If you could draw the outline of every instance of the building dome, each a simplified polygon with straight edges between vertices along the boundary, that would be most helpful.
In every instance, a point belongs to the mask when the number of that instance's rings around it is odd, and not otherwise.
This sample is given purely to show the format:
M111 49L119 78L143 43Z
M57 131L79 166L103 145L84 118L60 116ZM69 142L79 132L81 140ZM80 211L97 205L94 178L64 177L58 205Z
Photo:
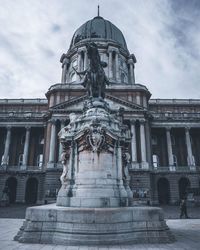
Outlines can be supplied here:
M70 47L71 48L81 41L83 41L87 39L91 40L104 39L108 41L111 41L116 43L124 49L127 50L127 47L126 42L122 33L118 28L109 21L99 16L97 16L90 20L88 21L78 28L75 32L72 39Z

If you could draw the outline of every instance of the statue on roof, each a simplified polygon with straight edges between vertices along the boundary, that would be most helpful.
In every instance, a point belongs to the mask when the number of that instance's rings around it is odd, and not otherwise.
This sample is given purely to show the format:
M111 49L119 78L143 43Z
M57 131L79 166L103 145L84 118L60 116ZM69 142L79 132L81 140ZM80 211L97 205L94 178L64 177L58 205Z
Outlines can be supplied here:
M83 76L82 84L85 88L89 97L99 98L100 97L104 99L105 95L106 84L107 85L109 85L109 82L106 76L103 67L107 67L107 63L101 61L97 46L96 44L92 42L93 43L88 43L86 44L87 54L89 60L89 64L88 68L84 71L80 72L78 72L74 69L79 76Z

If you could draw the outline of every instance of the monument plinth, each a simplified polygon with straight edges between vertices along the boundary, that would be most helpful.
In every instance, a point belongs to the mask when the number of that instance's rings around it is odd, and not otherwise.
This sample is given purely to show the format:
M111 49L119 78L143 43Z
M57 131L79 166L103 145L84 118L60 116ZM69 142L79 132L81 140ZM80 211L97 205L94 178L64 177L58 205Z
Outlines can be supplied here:
M74 245L94 245L140 243L168 243L174 240L164 220L162 210L158 208L148 207L131 207L132 201L132 193L128 183L130 179L128 169L128 165L130 161L130 157L124 146L125 137L125 133L122 122L119 116L112 114L108 104L104 99L107 80L103 68L104 63L101 63L96 44L92 43L87 45L88 57L90 61L89 68L83 74L84 76L83 85L86 89L88 94L88 98L85 103L82 115L78 116L74 114L70 114L70 123L59 132L59 136L63 149L62 157L63 171L61 178L62 187L59 191L56 204L37 207L31 207L27 209L25 222L15 239L20 242L43 243Z

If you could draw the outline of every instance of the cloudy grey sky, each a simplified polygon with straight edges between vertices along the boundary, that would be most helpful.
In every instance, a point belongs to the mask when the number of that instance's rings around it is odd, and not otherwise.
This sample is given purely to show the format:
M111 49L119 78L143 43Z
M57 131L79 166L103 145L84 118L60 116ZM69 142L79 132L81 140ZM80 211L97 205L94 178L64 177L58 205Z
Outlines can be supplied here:
M147 86L151 92L153 98L200 98L200 0L194 0L82 0L5 0L0 0L0 83L1 89L0 94L0 98L43 98L45 93L51 85L60 81L61 75L61 67L59 60L62 53L67 51L73 34L76 29L86 21L94 17L97 12L97 4L100 3L100 15L109 20L119 28L124 34L130 52L135 54L137 59L136 70L136 81Z

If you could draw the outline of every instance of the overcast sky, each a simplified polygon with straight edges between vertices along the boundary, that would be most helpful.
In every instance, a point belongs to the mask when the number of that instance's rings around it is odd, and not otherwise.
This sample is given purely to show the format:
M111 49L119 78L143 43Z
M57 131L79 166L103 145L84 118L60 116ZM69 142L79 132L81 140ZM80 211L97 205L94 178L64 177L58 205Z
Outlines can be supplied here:
M136 70L136 82L146 85L152 94L152 98L200 98L200 0L95 0L4 0L0 0L0 81L1 87L0 98L43 98L45 93L51 85L60 82L61 74L61 66L59 62L61 54L68 50L74 31L86 21L97 15L97 4L100 3L100 15L114 24L122 31L125 37L129 51L135 54L137 59Z

